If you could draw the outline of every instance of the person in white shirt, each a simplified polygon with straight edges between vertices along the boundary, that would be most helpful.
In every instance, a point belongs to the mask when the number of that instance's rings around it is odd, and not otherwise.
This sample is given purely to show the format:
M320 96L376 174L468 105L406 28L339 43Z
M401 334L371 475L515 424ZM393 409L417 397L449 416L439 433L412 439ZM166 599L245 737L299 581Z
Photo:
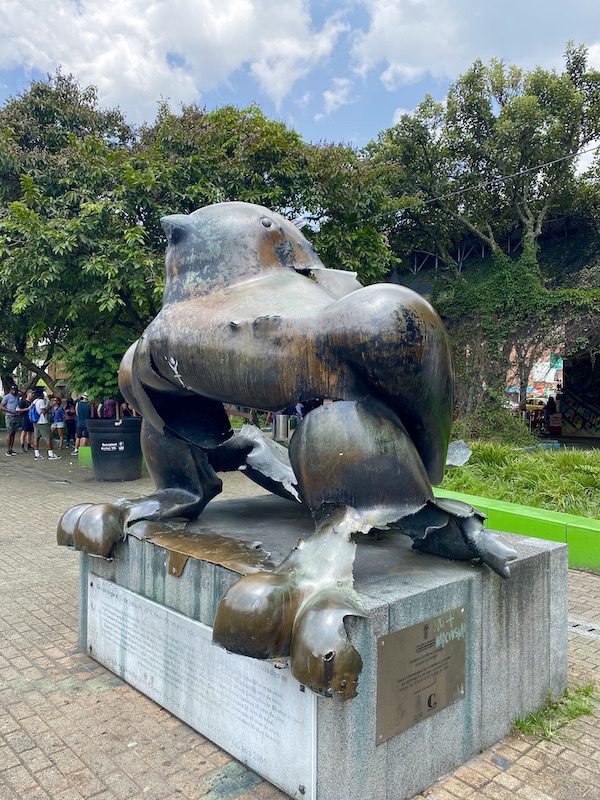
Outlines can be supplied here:
M36 460L43 459L39 449L41 439L47 440L47 447L48 459L55 460L61 458L53 452L53 441L48 416L48 404L43 395L43 387L37 386L34 391L34 398L33 405L36 411L37 421L33 421L34 429L34 456Z

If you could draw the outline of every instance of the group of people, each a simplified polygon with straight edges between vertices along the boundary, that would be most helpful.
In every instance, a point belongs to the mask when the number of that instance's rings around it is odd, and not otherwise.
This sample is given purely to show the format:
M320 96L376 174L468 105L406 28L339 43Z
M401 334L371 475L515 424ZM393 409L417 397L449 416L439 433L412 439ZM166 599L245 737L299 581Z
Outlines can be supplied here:
M88 420L94 418L115 419L120 411L120 417L132 416L136 413L126 402L117 407L117 401L109 397L99 404L92 403L84 392L77 401L68 397L65 402L61 397L44 393L43 387L39 386L22 393L14 383L0 403L0 410L4 413L7 433L6 456L17 456L18 452L14 449L16 437L20 433L20 447L22 454L33 450L36 461L44 458L40 450L41 443L45 443L48 459L55 460L62 458L54 450L54 437L58 437L58 449L73 447L72 455L77 455L80 447L87 445L89 441Z

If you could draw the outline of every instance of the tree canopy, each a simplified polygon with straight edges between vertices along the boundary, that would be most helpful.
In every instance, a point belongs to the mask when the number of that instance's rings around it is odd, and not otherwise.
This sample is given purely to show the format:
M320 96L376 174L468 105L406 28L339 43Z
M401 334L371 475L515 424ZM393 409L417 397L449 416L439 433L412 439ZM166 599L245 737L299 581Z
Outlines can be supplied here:
M510 359L516 362L523 392L532 365L544 350L569 336L565 324L573 330L583 315L598 313L598 293L575 285L563 274L558 282L543 271L538 260L540 238L560 222L568 226L569 220L580 217L583 203L589 206L583 224L596 227L597 215L591 211L591 196L597 196L597 181L577 174L576 155L600 138L600 72L589 68L585 48L568 45L563 73L537 68L529 72L493 60L488 66L478 61L451 86L444 104L427 96L412 114L405 114L394 127L382 132L367 148L371 158L394 177L389 189L398 195L416 194L419 199L399 215L389 240L407 269L415 272L435 256L436 276L433 299L453 334L459 377L459 404L469 413L475 394L482 398L481 387L503 389ZM590 344L578 337L578 347Z
M523 384L539 352L566 340L571 349L600 349L597 330L600 276L597 257L600 161L583 175L577 171L577 155L600 140L600 72L589 68L586 49L569 44L562 72L538 68L528 72L498 61L474 63L450 88L443 103L429 97L361 150L337 143L308 143L287 124L267 118L257 106L241 109L229 106L209 111L193 104L176 112L162 103L154 123L135 131L120 111L100 108L96 91L61 73L31 84L28 90L0 107L0 371L5 385L15 374L52 383L47 371L53 359L66 363L75 389L104 394L115 392L118 358L160 308L165 240L158 220L165 214L189 212L211 203L237 199L262 204L289 216L306 218L304 231L328 266L356 271L364 284L392 278L409 284L419 272L427 275L433 301L451 331L457 363L460 411L472 412L481 398L502 387L509 361L516 362ZM556 240L565 242L560 259L544 255ZM586 258L573 258L585 239Z

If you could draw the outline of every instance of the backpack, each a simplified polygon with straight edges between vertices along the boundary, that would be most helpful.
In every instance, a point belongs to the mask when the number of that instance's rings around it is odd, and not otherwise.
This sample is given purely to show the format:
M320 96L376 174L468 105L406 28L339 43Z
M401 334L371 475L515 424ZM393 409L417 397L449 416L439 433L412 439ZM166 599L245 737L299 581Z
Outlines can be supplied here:
M39 422L40 414L36 406L36 400L34 400L28 412L29 420L33 423Z

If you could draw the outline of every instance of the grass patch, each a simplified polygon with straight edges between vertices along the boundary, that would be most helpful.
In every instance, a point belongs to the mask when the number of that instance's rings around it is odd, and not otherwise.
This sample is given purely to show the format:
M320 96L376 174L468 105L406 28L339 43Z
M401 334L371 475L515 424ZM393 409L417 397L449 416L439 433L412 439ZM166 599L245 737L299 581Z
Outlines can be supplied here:
M473 453L468 463L462 467L448 470L442 485L445 489L484 497L593 518L600 518L600 450L583 450L567 449L524 452L507 445L484 442L474 442L472 446Z
M572 689L567 688L561 698L555 702L550 696L545 707L527 717L516 720L514 724L515 731L540 738L550 740L559 735L562 728L582 716L592 715L598 702L598 698L594 691L594 683L589 683L583 686Z

